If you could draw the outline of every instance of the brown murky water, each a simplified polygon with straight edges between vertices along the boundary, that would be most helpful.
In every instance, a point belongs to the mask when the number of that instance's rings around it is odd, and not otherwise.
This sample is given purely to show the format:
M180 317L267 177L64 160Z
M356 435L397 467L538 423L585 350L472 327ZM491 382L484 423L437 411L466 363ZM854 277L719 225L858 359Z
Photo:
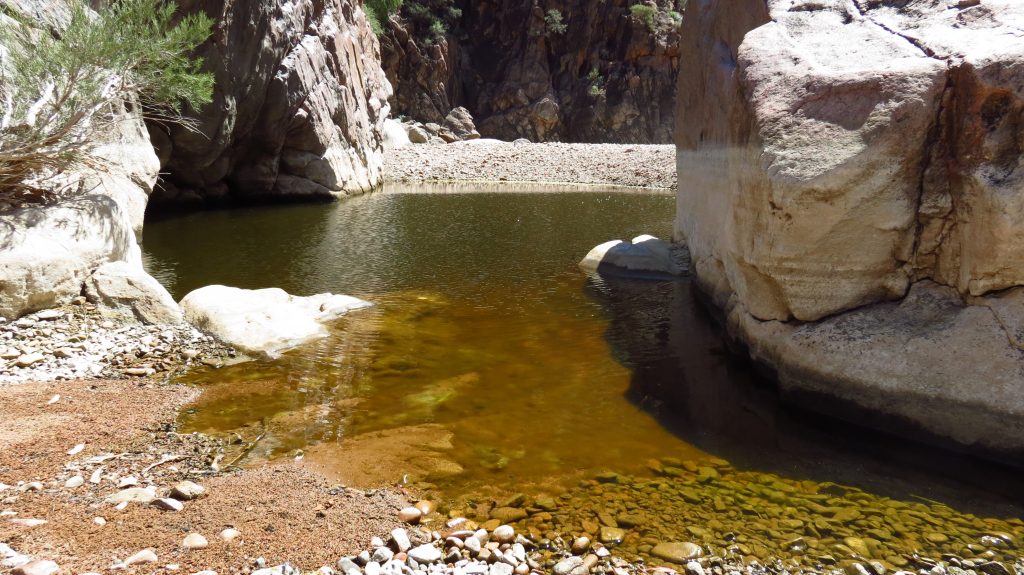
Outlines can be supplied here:
M372 486L406 481L442 502L441 511L463 512L480 522L508 519L538 534L589 533L645 557L658 541L687 540L724 552L824 563L865 556L901 567L916 553L1008 558L1022 539L1020 479L1011 471L794 413L748 367L725 352L714 327L695 302L689 283L588 277L575 264L590 247L610 238L669 233L675 203L670 195L576 191L572 193L375 194L332 205L253 208L178 216L147 224L144 248L149 269L179 297L202 284L219 283L251 288L277 286L299 295L330 291L361 296L377 306L351 314L332 327L334 335L275 360L193 372L183 379L207 389L200 401L181 416L184 429L239 437L243 444L261 438L245 462L295 456L349 484Z

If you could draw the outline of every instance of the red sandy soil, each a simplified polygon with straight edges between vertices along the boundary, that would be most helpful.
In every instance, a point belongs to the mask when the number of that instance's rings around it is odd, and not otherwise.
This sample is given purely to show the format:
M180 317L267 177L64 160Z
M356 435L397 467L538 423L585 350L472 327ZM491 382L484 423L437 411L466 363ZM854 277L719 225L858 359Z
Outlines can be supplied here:
M0 493L0 511L15 511L18 518L47 519L47 524L28 528L11 523L9 517L0 518L0 539L21 553L56 561L65 573L108 570L118 561L149 547L160 557L158 563L132 566L127 572L166 572L165 565L178 564L182 574L210 568L221 573L249 571L257 557L265 558L268 566L288 561L306 571L335 563L339 557L367 548L372 535L384 536L397 525L396 511L407 504L402 495L386 490L366 492L332 485L324 476L291 462L254 469L215 473L209 467L221 446L204 436L174 434L172 424L177 409L195 397L197 390L182 386L124 381L79 381L25 384L0 388L0 482L14 486ZM116 478L131 475L157 486L162 497L175 482L188 479L206 487L206 493L177 513L134 502L121 512L103 499L117 491ZM76 469L65 467L105 453L120 455L104 462L104 477L97 486L88 481L98 463ZM209 539L209 548L188 552L180 547L184 537L194 531ZM217 536L226 526L240 530L242 536L228 544ZM87 480L80 488L65 488L65 480L78 473ZM20 491L17 482L42 481L42 491ZM141 473L168 454L180 457ZM84 451L70 457L66 452L84 442ZM106 525L96 525L95 517L105 517ZM47 404L56 393L62 397L56 403Z

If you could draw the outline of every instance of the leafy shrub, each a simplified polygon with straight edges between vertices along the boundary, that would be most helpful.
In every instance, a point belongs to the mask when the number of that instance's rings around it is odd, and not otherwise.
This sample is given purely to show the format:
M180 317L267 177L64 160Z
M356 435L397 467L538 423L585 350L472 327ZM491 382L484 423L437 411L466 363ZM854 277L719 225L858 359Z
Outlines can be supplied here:
M456 27L463 12L454 4L454 0L406 0L401 7L401 14L412 26L413 35L420 41L429 44L435 44L444 38L448 32Z
M595 67L588 73L587 78L589 85L588 92L591 97L598 98L603 96L606 94L605 85L606 81L604 77L600 74L599 70Z
M51 201L70 190L53 190L55 175L86 164L102 168L91 154L99 135L117 121L116 104L137 94L143 116L193 127L194 123L182 116L183 105L196 110L212 99L213 75L201 70L201 61L190 57L191 52L209 36L213 22L203 14L188 15L174 25L176 4L159 0L121 0L95 14L80 0L72 4L69 24L59 35L35 27L36 22L7 20L0 24L0 44L7 49L0 62L0 196L22 201Z
M673 10L668 12L669 17L677 24L681 22L683 18L682 14L679 12Z
M546 28L549 33L562 34L567 31L567 25L563 22L563 17L560 11L556 9L549 9L544 17Z
M402 7L402 0L366 0L365 5L366 9L365 12L370 25L375 34L379 35L383 30L383 24Z
M656 22L657 8L644 4L636 4L629 7L633 17L644 23L651 32L656 31Z

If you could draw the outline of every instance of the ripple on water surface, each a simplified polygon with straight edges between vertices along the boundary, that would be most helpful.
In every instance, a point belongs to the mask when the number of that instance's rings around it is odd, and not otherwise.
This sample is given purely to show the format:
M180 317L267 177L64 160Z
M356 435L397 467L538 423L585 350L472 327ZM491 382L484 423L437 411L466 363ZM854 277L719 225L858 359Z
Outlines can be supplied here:
M1018 480L1005 471L852 430L808 422L779 404L776 394L725 352L715 328L695 302L689 282L642 282L586 277L575 264L596 243L646 233L669 236L675 199L659 194L575 192L536 194L374 194L331 205L254 208L194 214L147 223L144 246L148 268L179 297L202 284L219 283L249 288L276 286L298 295L329 291L363 297L378 305L350 315L331 327L334 335L275 360L191 373L183 380L205 386L206 394L181 417L184 429L262 439L248 459L255 462L304 450L304 461L352 485L392 484L405 476L478 521L521 516L523 528L589 533L614 539L620 528L623 550L646 554L657 541L682 538L748 555L775 554L838 559L865 553L896 566L911 552L1003 553L992 532L1020 540L1021 523L991 518L1020 516ZM602 482L591 479L609 469Z

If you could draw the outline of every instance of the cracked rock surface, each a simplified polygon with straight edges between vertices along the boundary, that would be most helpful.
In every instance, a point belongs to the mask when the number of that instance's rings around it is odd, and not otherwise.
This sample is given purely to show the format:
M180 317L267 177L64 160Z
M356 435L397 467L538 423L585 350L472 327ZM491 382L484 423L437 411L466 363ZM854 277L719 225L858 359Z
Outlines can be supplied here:
M749 345L753 357L772 366L784 388L826 394L966 444L1002 450L1024 451L1024 362L1019 337L1024 310L1016 301L1024 278L1024 5L1010 0L955 1L950 0L744 0L738 3L693 2L684 18L681 68L701 71L680 78L676 124L679 194L676 235L688 243L699 284L726 313L731 333ZM970 348L967 358L951 350Z

